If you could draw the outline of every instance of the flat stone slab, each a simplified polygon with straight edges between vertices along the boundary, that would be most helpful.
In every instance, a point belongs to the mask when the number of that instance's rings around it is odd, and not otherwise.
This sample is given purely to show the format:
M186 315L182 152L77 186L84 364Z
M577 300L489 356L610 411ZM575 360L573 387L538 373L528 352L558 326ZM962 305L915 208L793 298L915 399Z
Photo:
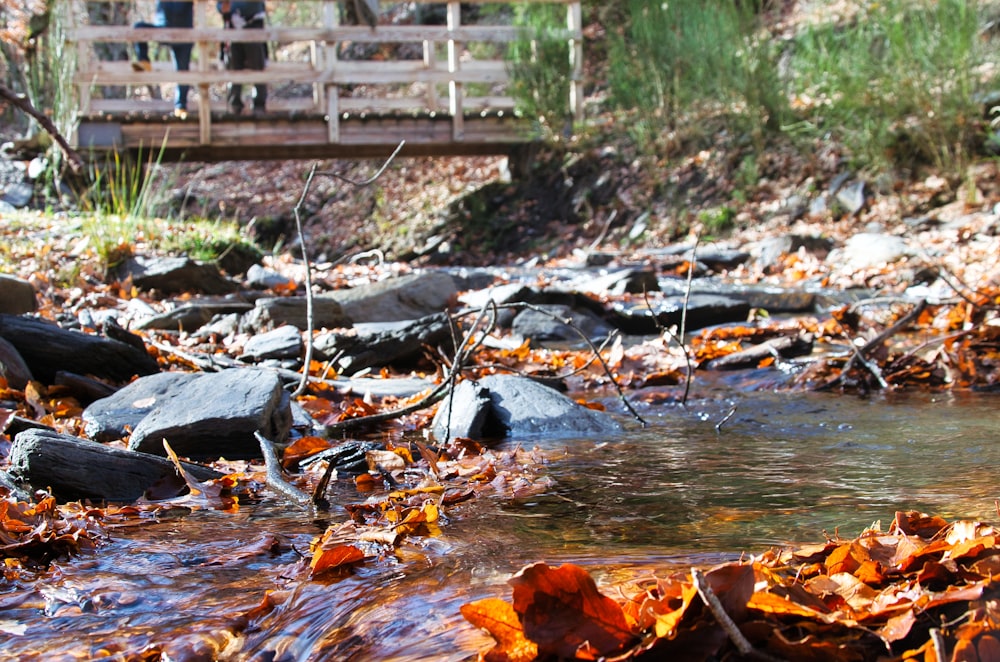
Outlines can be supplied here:
M64 329L53 323L30 317L0 314L0 335L13 345L35 378L47 384L53 384L57 372L66 371L116 382L125 382L137 375L143 376L160 372L157 363L145 350L131 343L73 330Z
M447 310L457 292L455 281L449 274L440 271L401 276L349 289L337 290L321 294L317 299L331 299L340 303L344 312L354 323L398 321L416 319Z
M277 328L283 325L289 325L303 330L308 327L307 300L305 296L293 297L269 297L258 299L253 309L243 315L241 322L241 326L252 332L257 333ZM352 326L352 318L346 315L340 304L333 299L316 296L313 300L313 320L315 329L328 328L344 328Z
M194 291L209 294L223 294L235 291L237 287L235 283L224 277L218 267L212 264L197 262L186 257L155 257L149 258L139 256L127 260L117 271L120 279L131 278L134 285L141 290L156 290L169 294Z
M281 380L274 372L251 368L226 370L216 373L168 373L138 380L109 397L94 403L84 412L85 432L92 439L123 438L130 428L128 449L158 455L166 455L162 444L165 438L179 456L195 458L257 458L261 453L253 432L259 431L274 442L281 443L287 439L292 419L289 395L281 388Z

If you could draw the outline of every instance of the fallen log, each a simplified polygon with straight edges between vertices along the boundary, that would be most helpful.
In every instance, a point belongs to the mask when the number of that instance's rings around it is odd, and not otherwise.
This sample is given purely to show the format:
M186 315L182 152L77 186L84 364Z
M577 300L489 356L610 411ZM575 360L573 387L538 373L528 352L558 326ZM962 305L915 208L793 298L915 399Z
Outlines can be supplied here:
M49 490L60 502L84 499L115 501L133 501L141 497L155 485L158 498L167 498L181 493L186 485L167 458L113 447L46 430L30 429L16 435L9 455L10 463L8 474L15 483L27 487L28 491ZM199 480L209 480L223 475L210 468L192 463L182 463L185 469Z
M66 371L116 382L125 382L137 375L147 375L160 372L155 359L142 349L122 341L62 328L53 323L30 317L0 314L0 335L12 345L27 365L34 377L46 384L53 384L57 371Z

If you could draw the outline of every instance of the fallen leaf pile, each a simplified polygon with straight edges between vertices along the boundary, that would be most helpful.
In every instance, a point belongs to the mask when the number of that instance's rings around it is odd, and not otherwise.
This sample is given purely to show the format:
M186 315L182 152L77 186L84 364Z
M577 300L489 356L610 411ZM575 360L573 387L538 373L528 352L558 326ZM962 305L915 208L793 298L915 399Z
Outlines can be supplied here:
M29 564L42 567L54 559L72 555L84 548L94 547L103 537L103 532L96 520L85 513L74 515L64 511L58 507L55 498L49 495L40 495L35 503L19 501L10 497L0 498L0 556L3 560L8 574Z
M489 662L524 662L547 659L682 660L731 659L735 656L794 661L889 660L1000 661L1000 531L980 522L946 520L914 512L898 512L887 532L875 524L854 540L833 539L821 544L793 550L769 551L755 558L720 565L705 572L675 573L616 587L621 597L613 599L601 593L587 571L570 563L554 568L540 562L523 568L508 582L514 589L511 603L492 597L464 605L461 612L471 623L490 632L497 644L479 657Z

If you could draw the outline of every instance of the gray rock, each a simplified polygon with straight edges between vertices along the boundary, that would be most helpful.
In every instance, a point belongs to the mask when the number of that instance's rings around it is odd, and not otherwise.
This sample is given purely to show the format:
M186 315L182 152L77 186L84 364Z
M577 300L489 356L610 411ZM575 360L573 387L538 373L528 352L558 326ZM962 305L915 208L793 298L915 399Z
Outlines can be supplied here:
M88 438L100 442L106 442L124 438L133 429L153 410L172 400L183 398L186 389L191 382L199 377L198 373L167 372L141 378L124 387L109 397L95 401L83 411L82 418L84 425L84 433Z
M766 271L777 264L784 255L794 253L802 249L820 258L825 258L833 247L833 243L830 239L822 237L790 234L768 238L758 243L754 251L757 267L763 271Z
M10 275L0 274L0 313L16 315L33 312L36 308L36 298L34 288L30 282L21 279Z
M198 338L209 338L214 335L225 337L238 333L240 325L241 316L236 313L216 316L207 324L199 328L193 335Z
M480 439L491 436L500 437L505 436L505 431L487 427L488 420L496 427L496 420L489 420L492 413L492 401L488 390L474 380L465 380L457 384L449 397L445 399L433 421L432 428L434 435L440 440L447 438L465 438Z
M302 355L303 347L302 332L296 327L289 325L285 325L271 331L251 337L244 346L243 352L240 358L244 360L255 361L270 359L297 359Z
M119 501L134 501L155 485L161 498L180 494L185 484L177 474L174 465L165 458L105 446L101 444L45 430L29 429L16 435L9 455L10 463L9 475L16 484L27 485L32 489L48 489L61 501L88 499ZM184 468L198 480L208 480L222 475L209 468L183 461Z
M556 390L527 378L513 375L493 375L482 379L478 383L456 389L454 397L443 400L435 417L432 429L436 439L477 434L482 438L515 438L534 437L559 438L605 434L620 432L621 426L610 415L584 407ZM449 411L455 411L458 415L449 427Z
M557 342L583 343L580 333L590 340L599 341L605 339L615 329L588 310L574 309L564 305L537 305L530 308L526 308L517 314L513 321L512 328L515 333L529 339L534 343Z
M295 282L274 271L257 264L253 264L247 271L245 277L247 286L256 289L264 290L278 287L287 288Z
M607 274L603 274L574 284L573 286L576 291L600 295L613 295L636 294L659 291L659 284L656 272L652 269L637 269L633 268L618 270Z
M256 333L274 329L284 325L290 325L300 329L308 328L306 296L300 297L270 297L258 299L255 303L255 307L244 315L241 321L241 326L250 331ZM347 328L352 326L352 320L336 300L319 296L313 298L313 320L315 329L330 328Z
M127 381L136 375L150 375L160 371L155 360L143 349L122 341L71 330L63 329L55 324L35 318L0 314L0 335L15 347L35 378L51 385L58 371L67 371L116 382Z
M684 316L684 298L680 296L670 296L650 301L651 310L644 302L629 302L613 306L612 310L617 317L617 325L624 333L645 335L659 332L659 326L669 328L673 326L679 327ZM692 294L687 301L686 332L718 324L746 320L750 310L750 306L747 301L727 296L708 294Z
M118 269L118 277L122 279L131 278L134 285L141 290L156 290L169 294L184 292L201 292L207 294L224 294L236 291L236 284L223 276L218 267L211 264L197 262L186 257L161 257L147 258L139 256L128 260Z
M253 310L253 305L246 302L236 302L223 301L219 302L196 302L182 305L174 309L145 320L135 326L140 329L174 330L188 332L194 332L210 322L218 315L235 314L240 314Z
M4 196L2 200L15 208L23 208L30 204L34 194L34 189L31 183L24 182L20 182L7 187Z
M852 216L857 214L863 209L866 202L866 185L864 181L859 180L851 183L840 188L836 193L836 198L839 205L843 207L848 214Z
M32 378L30 370L14 346L0 336L0 376L3 376L11 387L17 389L23 389Z
M319 359L335 359L338 372L347 375L353 375L367 368L376 368L414 359L422 355L426 346L437 346L445 342L450 349L452 345L452 327L449 316L444 312L414 320L388 323L360 325L348 333L330 333L317 336L313 343Z
M282 388L280 378L273 372L255 369L239 369L198 375L187 384L180 395L160 401L136 426L129 437L128 449L158 455L164 454L163 443L165 438L179 456L197 458L254 458L260 456L259 445L253 434L258 431L276 444L286 441L291 425L290 397Z
M83 412L84 432L91 440L106 441L124 438L131 429L130 448L163 456L162 440L164 436L179 455L190 457L258 457L260 448L252 433L259 429L276 443L285 440L291 424L290 400L280 388L280 381L274 373L253 369L238 369L214 373L164 373L138 379L109 397L93 403Z
M319 299L331 299L340 303L344 312L354 323L399 321L416 319L447 310L457 293L455 282L449 274L441 272L427 272L402 276L350 289L331 291L320 295Z
M861 269L894 262L913 253L902 238L890 235L867 233L859 233L848 239L842 249L833 253L828 257L831 263L840 264L849 269Z

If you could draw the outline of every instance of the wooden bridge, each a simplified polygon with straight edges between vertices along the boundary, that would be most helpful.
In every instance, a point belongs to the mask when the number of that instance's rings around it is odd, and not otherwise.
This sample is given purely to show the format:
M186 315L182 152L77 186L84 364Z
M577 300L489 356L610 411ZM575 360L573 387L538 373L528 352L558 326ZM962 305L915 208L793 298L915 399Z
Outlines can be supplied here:
M140 0L127 25L92 25L80 0L68 0L75 5L65 35L77 62L72 76L78 107L71 143L83 152L134 151L161 154L164 160L215 161L237 159L342 158L386 157L402 139L407 141L403 156L504 154L536 139L533 121L516 113L506 52L512 42L529 38L521 28L500 24L491 25L483 18L463 25L463 14L486 1L434 3L443 12L444 25L426 25L381 14L376 26L340 24L342 9L335 0L301 0L295 3L268 2L269 18L265 28L239 30L239 41L267 41L271 55L265 71L226 71L219 57L220 46L234 37L234 30L223 28L214 0L194 0L194 28L132 28L130 22L152 19L152 0ZM569 45L565 69L568 111L575 120L582 117L582 48L580 0L493 0L489 5L509 7L516 3L565 7L565 26L554 27L549 35ZM268 84L267 112L259 115L232 115L226 108L226 84ZM98 58L102 45L127 43L129 52L136 41L153 41L153 71L134 71L129 61ZM190 71L177 72L170 57L169 41L195 44ZM187 118L173 117L173 88L180 83L191 85ZM399 6L431 5L430 0L419 0Z

